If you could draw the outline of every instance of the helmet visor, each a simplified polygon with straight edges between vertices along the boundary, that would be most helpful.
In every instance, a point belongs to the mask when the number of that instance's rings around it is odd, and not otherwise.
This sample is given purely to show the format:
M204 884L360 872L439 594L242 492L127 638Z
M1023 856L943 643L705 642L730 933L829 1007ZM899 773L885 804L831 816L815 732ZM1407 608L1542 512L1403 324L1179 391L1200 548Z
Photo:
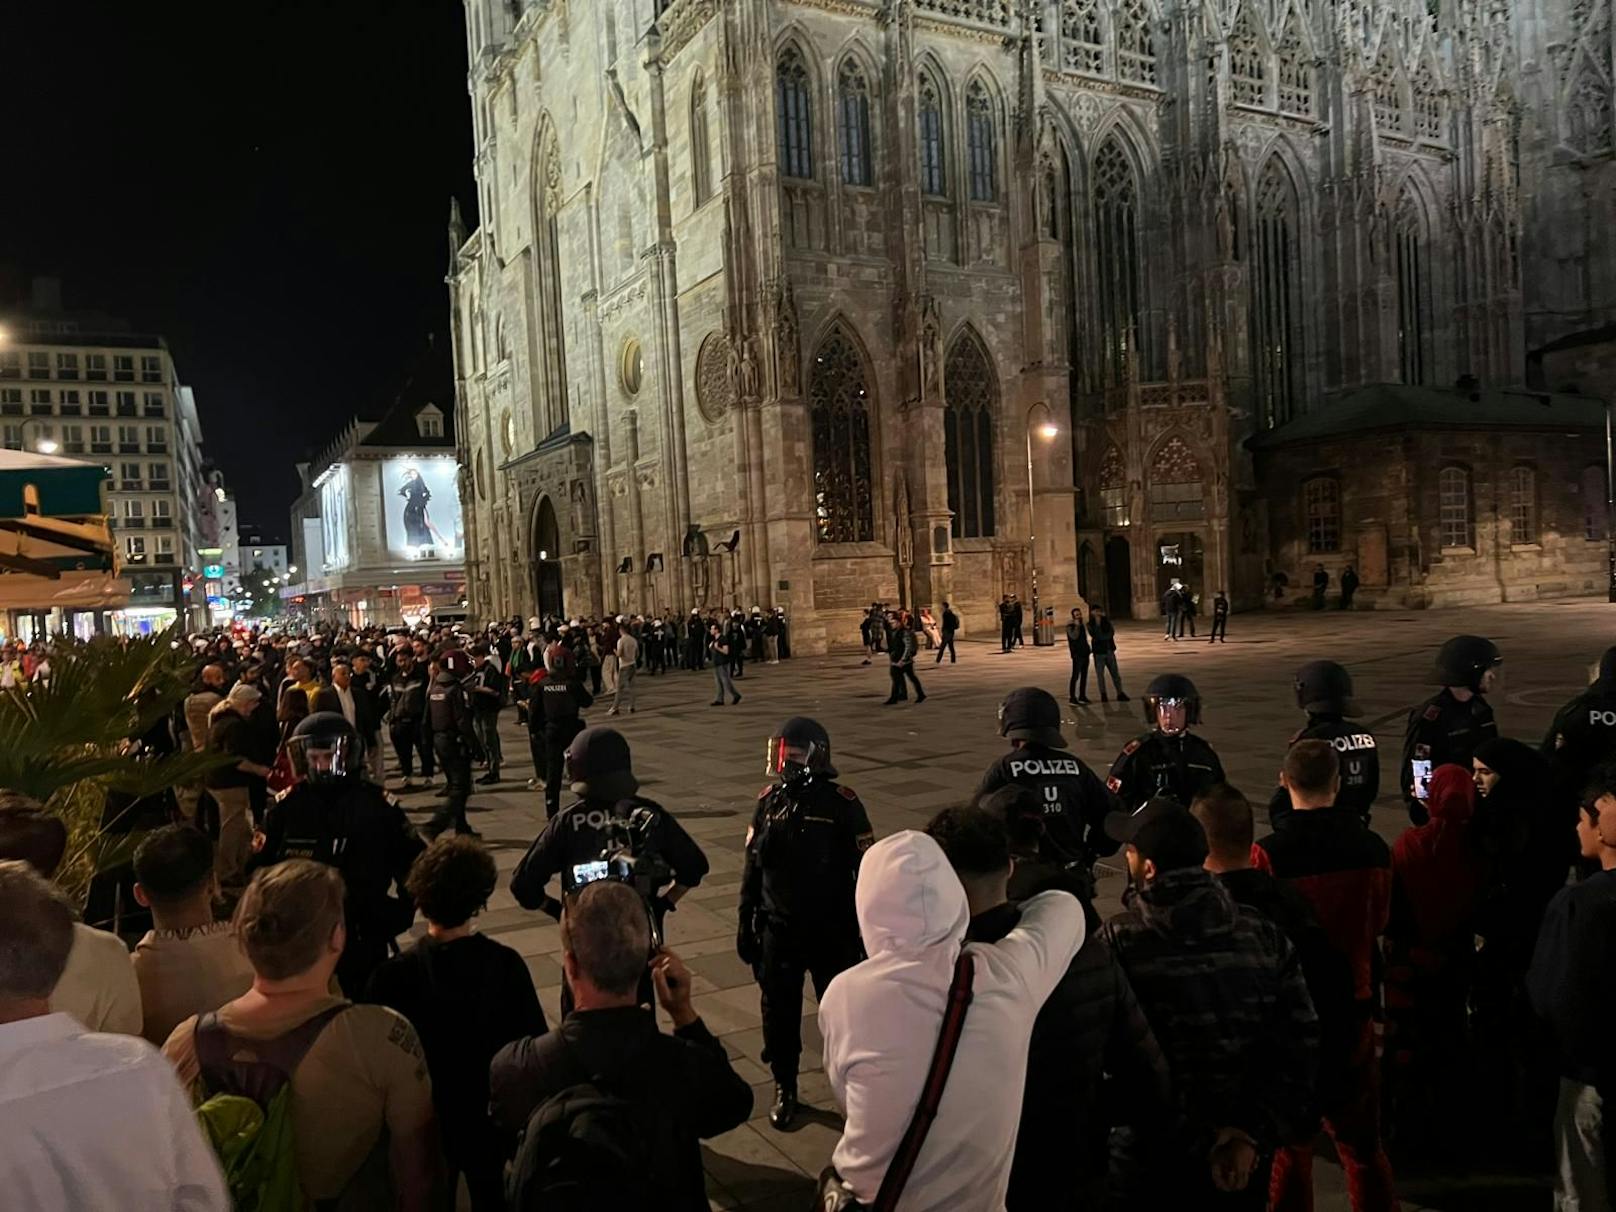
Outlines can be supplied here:
M819 745L813 742L802 743L792 742L780 737L771 737L767 745L765 774L776 776L786 772L788 768L809 769L822 764L826 756Z
M288 758L298 779L317 784L343 781L359 771L357 747L353 737L339 733L317 734L292 737L287 744Z
M1190 709L1189 699L1162 696L1155 701L1154 712L1157 726L1164 734L1173 735L1184 732L1189 722Z

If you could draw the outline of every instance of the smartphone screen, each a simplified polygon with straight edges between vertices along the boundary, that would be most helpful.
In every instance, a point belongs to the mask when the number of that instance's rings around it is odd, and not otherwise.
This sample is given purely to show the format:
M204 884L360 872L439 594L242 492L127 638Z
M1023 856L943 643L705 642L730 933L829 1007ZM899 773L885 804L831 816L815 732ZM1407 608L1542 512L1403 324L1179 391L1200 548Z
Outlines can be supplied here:
M1432 772L1432 761L1422 759L1412 759L1411 764L1414 793L1416 798L1423 801L1429 798L1430 783Z
M598 860L590 862L575 864L572 868L572 879L575 887L582 887L589 883L608 878L610 874L608 860Z

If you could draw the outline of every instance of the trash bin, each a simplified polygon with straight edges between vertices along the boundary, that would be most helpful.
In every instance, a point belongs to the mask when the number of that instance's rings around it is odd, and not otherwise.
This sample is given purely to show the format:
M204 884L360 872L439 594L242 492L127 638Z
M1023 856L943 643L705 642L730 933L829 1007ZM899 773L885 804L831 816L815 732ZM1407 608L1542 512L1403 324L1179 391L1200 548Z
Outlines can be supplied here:
M1035 617L1034 630L1034 641L1036 646L1051 646L1054 642L1054 607L1040 607Z

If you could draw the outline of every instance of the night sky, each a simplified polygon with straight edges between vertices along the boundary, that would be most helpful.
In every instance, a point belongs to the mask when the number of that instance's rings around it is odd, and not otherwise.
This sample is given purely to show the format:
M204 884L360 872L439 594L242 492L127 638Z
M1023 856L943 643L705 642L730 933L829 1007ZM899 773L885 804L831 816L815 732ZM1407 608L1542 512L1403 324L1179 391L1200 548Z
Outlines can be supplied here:
M239 497L241 519L283 536L297 483L293 464L328 441L352 415L379 416L434 332L446 361L448 196L458 195L469 225L475 222L462 6L455 0L275 0L247 6L188 0L57 2L12 3L0 29L6 52L5 186L0 191L0 292L12 303L34 275L59 277L66 308L108 312L168 338L181 380L196 389L206 455L220 466Z

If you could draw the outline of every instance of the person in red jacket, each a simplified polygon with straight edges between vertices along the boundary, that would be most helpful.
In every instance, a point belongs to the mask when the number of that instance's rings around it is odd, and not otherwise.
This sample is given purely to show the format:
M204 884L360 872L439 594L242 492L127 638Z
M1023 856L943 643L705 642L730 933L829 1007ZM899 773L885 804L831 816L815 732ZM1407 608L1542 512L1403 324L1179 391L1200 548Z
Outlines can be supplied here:
M1355 985L1357 1044L1352 1061L1332 1088L1317 1091L1325 1129L1333 1140L1347 1178L1350 1199L1355 1212L1386 1212L1397 1207L1392 1170L1381 1139L1378 1082L1372 1015L1375 999L1375 952L1389 917L1391 894L1391 854L1385 842L1367 828L1356 810L1334 806L1340 786L1339 758L1329 741L1304 739L1287 751L1280 779L1294 810L1279 830L1260 841L1275 876L1300 892L1312 905L1331 943L1350 961ZM1312 1205L1312 1147L1306 1145L1281 1149L1276 1156L1271 1185L1272 1212L1310 1212Z

